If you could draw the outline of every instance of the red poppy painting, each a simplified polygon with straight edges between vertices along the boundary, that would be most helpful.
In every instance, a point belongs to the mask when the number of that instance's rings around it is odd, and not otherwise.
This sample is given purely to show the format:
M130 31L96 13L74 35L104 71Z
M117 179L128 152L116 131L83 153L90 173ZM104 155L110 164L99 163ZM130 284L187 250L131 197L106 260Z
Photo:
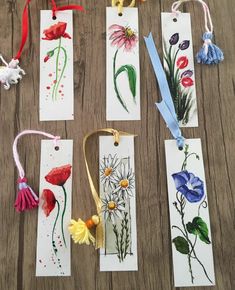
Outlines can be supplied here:
M70 176L71 174L71 170L72 166L70 165L64 165L64 166L53 168L45 177L46 181L54 185L63 186L67 180Z
M66 211L67 201L67 194L65 184L71 175L71 171L72 167L70 164L66 164L59 167L52 168L49 172L45 177L45 180L50 184L55 187L54 192L50 189L44 189L42 193L42 210L48 219L53 212L57 206L57 212L52 216L56 218L53 223L52 236L52 247L55 255L57 255L58 249L57 249L54 237L58 219L60 218L60 228L64 245L67 248L64 232L64 216ZM58 186L62 188L64 198L61 201L56 198L55 192L58 191Z
M70 35L66 32L67 23L63 22L58 22L58 23L51 26L47 29L44 30L43 33L46 36L41 39L45 40L54 40L58 39L62 37L71 39Z
M56 200L54 193L49 189L44 189L41 197L43 201L42 208L47 218L49 216L51 212L55 207L57 201Z
M54 56L55 54L55 63L56 67L55 72L55 78L53 81L52 96L52 100L55 101L58 99L58 94L61 82L64 75L65 70L67 63L68 55L67 57L67 52L64 46L62 46L62 39L71 39L71 36L66 32L67 24L66 22L59 22L56 24L52 25L46 29L44 29L43 34L42 40L49 41L57 41L57 43L56 47L51 50L47 52L43 59L45 63L49 62ZM60 62L62 65L62 67L60 67Z

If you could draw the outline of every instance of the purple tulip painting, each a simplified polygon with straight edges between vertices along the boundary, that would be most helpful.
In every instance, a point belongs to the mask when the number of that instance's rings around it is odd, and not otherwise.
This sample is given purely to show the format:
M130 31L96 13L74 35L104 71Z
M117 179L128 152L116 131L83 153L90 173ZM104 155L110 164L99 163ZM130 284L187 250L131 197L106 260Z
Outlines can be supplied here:
M187 55L191 44L189 40L184 40L180 42L180 33L174 33L170 38L164 41L164 51L165 71L170 90L176 113L178 120L185 126L189 121L191 112L193 109L193 102L192 95L194 83L192 76L193 76L193 70L188 69L189 61Z
M188 170L188 161L192 156L199 160L199 155L194 152L189 152L189 145L185 145L184 150L184 158L183 163L179 172L174 173L171 175L173 179L176 191L173 205L176 211L181 216L177 224L172 225L172 229L175 229L179 234L172 239L172 243L174 244L176 251L187 257L188 267L192 285L194 284L195 277L193 266L197 262L208 281L213 284L212 280L208 274L206 268L198 254L197 247L198 243L212 244L209 237L209 232L207 224L200 215L200 210L207 207L206 195L203 180L192 172ZM186 222L187 205L192 210L192 203L196 208L196 216Z

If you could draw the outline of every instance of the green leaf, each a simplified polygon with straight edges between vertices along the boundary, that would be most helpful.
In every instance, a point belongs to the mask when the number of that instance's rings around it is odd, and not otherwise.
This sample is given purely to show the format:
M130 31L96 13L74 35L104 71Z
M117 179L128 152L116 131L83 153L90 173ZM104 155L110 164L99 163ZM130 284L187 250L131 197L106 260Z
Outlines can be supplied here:
M208 229L207 224L203 221L201 217L195 217L192 222L188 222L186 226L187 230L190 234L198 235L199 239L207 244L209 244L211 243L209 238L208 235Z
M172 242L173 242L175 246L177 251L183 254L189 254L189 245L187 241L184 237L178 236L175 238L174 238Z
M136 93L136 71L134 66L130 65L122 65L117 71L115 75L115 79L116 78L123 72L126 72L128 77L129 82L129 86L133 97L135 101Z

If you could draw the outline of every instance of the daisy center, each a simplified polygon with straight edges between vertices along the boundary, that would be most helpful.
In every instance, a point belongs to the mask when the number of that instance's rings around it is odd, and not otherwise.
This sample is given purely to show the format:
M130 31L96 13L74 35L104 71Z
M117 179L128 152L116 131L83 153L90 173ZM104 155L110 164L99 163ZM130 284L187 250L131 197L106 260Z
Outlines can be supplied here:
M112 168L110 167L106 168L105 167L104 175L107 176L111 175L112 171Z
M127 27L125 32L127 37L130 37L134 35L134 31L132 29L128 28Z
M126 179L124 179L119 182L121 183L119 183L122 188L127 188L129 184L129 181Z
M108 204L108 209L110 210L114 210L116 207L116 203L113 201L109 201Z

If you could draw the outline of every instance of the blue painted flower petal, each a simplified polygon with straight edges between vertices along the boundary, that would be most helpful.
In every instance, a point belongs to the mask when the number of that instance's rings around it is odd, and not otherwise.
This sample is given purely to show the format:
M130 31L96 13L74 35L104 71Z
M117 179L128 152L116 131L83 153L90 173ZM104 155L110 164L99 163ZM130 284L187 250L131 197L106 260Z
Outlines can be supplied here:
M176 189L179 190L179 188L187 183L188 179L186 175L182 172L178 173L172 174L172 176L174 180Z
M173 174L172 175L172 176L174 180L176 188L189 202L197 202L201 200L203 198L204 194L204 184L202 180L198 177L197 177L192 173L191 173L186 170Z
M187 195L185 196L188 201L192 203L197 202L198 202L202 199L203 195L203 194L200 193L200 195L197 191L193 190L188 190Z

